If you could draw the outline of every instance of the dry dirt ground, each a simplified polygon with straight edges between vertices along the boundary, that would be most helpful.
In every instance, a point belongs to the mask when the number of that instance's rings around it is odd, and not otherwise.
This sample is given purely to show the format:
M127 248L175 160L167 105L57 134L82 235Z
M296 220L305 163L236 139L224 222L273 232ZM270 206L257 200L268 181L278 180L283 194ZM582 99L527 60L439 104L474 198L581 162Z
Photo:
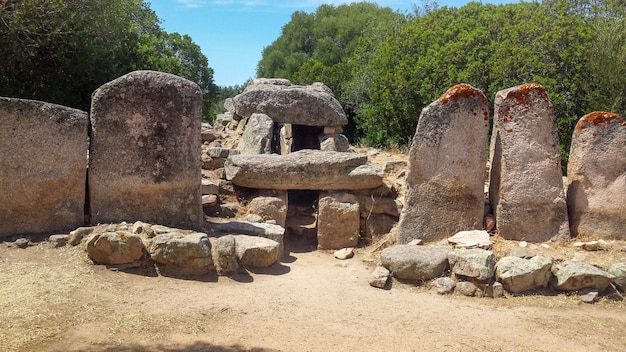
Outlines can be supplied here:
M345 261L334 259L332 253L317 251L293 253L269 270L258 272L244 272L232 277L208 277L201 280L189 280L160 276L149 270L123 271L92 265L81 247L50 248L45 242L25 249L10 248L0 242L0 351L349 351L624 351L626 347L626 306L623 300L604 298L596 304L582 304L576 296L563 294L544 296L537 294L496 299L438 295L426 287L394 282L390 290L371 288L368 283L374 265L364 249L359 250L355 258ZM589 261L604 260L593 253L577 253ZM623 252L601 254L624 261ZM506 250L507 243L498 243L498 251Z

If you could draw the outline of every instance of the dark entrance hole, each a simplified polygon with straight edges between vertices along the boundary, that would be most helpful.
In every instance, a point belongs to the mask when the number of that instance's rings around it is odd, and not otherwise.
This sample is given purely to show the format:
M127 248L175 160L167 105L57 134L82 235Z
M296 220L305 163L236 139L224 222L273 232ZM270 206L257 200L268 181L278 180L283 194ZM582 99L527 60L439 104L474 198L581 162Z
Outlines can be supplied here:
M317 212L319 191L297 190L291 190L288 195L288 209L286 221L285 237L284 242L287 251L297 253L313 251L317 249Z
M324 127L312 126L296 125L292 125L292 134L293 142L291 150L293 152L305 149L309 149L320 150L320 138L323 134L324 130Z

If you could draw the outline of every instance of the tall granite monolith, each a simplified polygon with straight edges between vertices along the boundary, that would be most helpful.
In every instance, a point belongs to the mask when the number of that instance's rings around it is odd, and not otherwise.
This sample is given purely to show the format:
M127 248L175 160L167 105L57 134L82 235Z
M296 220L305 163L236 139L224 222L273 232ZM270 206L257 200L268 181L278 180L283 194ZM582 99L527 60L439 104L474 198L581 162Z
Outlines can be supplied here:
M88 116L86 112L58 105L37 101L0 97L0 238L19 234L51 233L71 230L83 225L84 219L85 185L86 181Z
M572 236L579 236L626 240L626 122L615 114L604 112L595 112L584 116L579 120L573 133L568 166L568 184L567 199L569 212L570 226Z
M133 222L138 220L180 228L201 229L204 224L201 195L201 124L202 92L196 83L174 75L151 71L134 71L100 87L92 94L91 121L91 140L89 170L89 195L91 222L96 223L127 221Z
M504 239L538 242L566 239L570 237L566 202L564 194L557 129L552 105L544 88L538 84L525 84L500 91L496 95L490 155L491 159L489 199L495 211L497 231Z
M460 84L451 88L440 98L429 105L422 111L410 150L405 201L400 218L398 241L401 245L415 239L430 241L446 238L462 230L481 229L484 215L484 172L487 159L487 145L489 125L489 112L487 100L481 91L467 84Z

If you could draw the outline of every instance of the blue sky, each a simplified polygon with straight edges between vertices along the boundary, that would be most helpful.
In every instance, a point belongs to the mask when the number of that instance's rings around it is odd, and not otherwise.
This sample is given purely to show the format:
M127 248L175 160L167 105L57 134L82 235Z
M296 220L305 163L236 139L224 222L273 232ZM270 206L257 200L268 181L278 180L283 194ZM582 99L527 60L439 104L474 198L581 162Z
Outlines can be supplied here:
M280 36L282 27L289 22L292 13L296 11L314 12L319 5L324 4L338 5L356 1L290 0L151 0L151 7L163 21L162 26L167 32L176 32L190 35L208 58L210 67L214 69L214 81L219 86L242 85L247 79L255 77L257 64L261 58L263 48L269 45ZM382 6L405 12L412 12L412 4L421 5L420 1L379 0L374 2ZM439 0L438 5L460 7L470 1ZM493 0L482 3L491 3L514 2L504 0Z

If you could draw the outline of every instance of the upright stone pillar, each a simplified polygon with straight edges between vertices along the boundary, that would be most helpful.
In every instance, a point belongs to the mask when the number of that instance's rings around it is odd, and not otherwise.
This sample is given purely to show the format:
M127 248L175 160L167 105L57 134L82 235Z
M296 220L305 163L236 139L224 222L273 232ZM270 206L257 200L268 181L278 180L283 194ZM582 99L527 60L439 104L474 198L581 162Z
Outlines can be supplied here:
M150 71L134 71L98 88L92 95L91 120L92 131L89 168L89 194L91 223L101 223L139 220L182 228L201 229L204 223L201 196L201 118L202 92L197 84L174 75Z
M481 91L467 84L460 84L451 88L440 98L422 110L410 151L405 202L400 218L398 240L401 245L416 239L431 241L445 238L461 230L482 229L484 206L484 175L487 158L487 145L489 125L489 112L487 100Z
M568 166L568 184L567 199L571 232L573 236L597 237L595 238L626 240L626 122L615 114L604 112L595 112L584 116L579 120L573 133Z
M0 97L0 238L20 234L50 233L74 229L84 224L84 210L88 139L88 121L86 112L58 105L37 101Z
M504 239L538 242L566 239L570 237L566 204L564 195L557 129L552 106L543 87L537 84L525 84L497 92L495 101L494 122L490 151L491 161L489 198L495 211L497 231Z

